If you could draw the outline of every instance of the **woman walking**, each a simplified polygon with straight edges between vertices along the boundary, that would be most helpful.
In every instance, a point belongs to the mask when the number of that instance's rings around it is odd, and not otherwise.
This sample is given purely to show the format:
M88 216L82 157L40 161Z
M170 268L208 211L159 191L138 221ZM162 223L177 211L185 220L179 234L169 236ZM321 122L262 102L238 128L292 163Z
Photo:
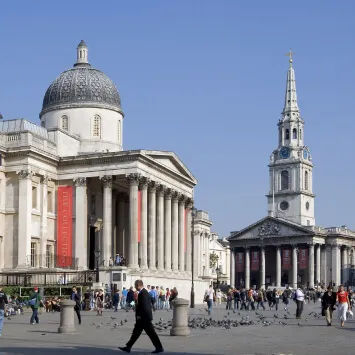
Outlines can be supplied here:
M324 294L322 298L322 315L325 315L328 327L329 326L331 326L332 320L332 316L334 308L336 301L336 293L332 291L332 287L330 284L327 289L327 292L324 292Z
M341 323L341 327L344 327L346 319L346 314L350 306L349 302L348 293L344 290L344 286L340 285L336 296L336 300L338 303L338 318L340 319Z
M103 312L104 304L104 296L103 291L104 290L100 289L96 297L96 303L97 315L98 315L102 316Z

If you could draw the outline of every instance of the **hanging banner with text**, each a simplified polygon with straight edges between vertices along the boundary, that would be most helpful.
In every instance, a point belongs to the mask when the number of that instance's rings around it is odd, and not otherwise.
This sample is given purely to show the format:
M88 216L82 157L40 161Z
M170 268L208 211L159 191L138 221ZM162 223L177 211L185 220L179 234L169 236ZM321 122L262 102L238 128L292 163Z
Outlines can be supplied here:
M287 270L291 269L291 250L289 249L283 249L282 252L282 268L283 270Z
M259 251L251 251L251 269L252 271L256 271L259 270Z
M307 269L308 267L308 249L299 249L299 268L302 269Z
M138 219L137 217L138 223L137 221L138 225L137 227L138 229L138 243L142 242L141 241L141 218L142 198L142 191L140 190L138 190L138 196L137 200L138 204Z
M237 252L235 256L236 273L237 272L243 272L244 270L244 253L242 252Z
M72 190L72 186L59 186L58 189L57 217L57 267L68 267L72 266ZM82 235L77 237L83 237Z

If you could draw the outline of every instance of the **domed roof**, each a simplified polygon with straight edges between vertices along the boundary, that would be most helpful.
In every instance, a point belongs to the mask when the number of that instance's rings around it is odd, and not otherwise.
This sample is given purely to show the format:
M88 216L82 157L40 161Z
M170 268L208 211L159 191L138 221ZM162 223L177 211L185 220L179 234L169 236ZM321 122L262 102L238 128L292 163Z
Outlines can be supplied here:
M92 107L103 108L113 110L122 114L120 97L116 87L110 78L100 71L91 67L87 61L87 48L83 40L78 47L78 60L72 69L67 70L60 74L52 83L47 90L44 97L42 109L40 117L47 112L60 109L84 107Z

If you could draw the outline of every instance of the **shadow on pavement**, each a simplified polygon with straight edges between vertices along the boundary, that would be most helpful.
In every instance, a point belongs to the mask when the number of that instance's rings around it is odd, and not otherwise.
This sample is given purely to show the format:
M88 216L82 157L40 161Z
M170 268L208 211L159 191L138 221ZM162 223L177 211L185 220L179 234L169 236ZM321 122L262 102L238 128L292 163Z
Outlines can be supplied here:
M92 355L101 354L105 351L105 355L112 355L127 354L124 352L122 352L117 349L104 348L94 347L80 347L72 346L70 347L44 348L20 347L0 347L0 355L23 355L21 354L42 355L47 354L51 355L64 354L69 354L73 353L78 354ZM178 355L186 355L190 354L197 355L205 355L202 353L176 352L171 352L167 351L161 354ZM131 354L141 355L139 354L150 354L153 349L144 351L139 349L132 349ZM223 355L222 354L214 354L217 355Z

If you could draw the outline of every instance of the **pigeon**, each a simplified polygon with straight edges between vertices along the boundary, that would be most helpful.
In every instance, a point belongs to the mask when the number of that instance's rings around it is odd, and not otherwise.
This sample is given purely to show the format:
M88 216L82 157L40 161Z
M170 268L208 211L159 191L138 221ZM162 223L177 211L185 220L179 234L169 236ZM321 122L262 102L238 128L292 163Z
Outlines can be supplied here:
M116 320L116 317L111 317L113 316L109 317L113 320Z
M124 323L122 319L120 323L121 325L122 327Z
M284 314L284 319L288 319L290 318L286 315L288 314Z
M275 319L280 317L277 315L279 314L274 314L274 316L273 316Z

